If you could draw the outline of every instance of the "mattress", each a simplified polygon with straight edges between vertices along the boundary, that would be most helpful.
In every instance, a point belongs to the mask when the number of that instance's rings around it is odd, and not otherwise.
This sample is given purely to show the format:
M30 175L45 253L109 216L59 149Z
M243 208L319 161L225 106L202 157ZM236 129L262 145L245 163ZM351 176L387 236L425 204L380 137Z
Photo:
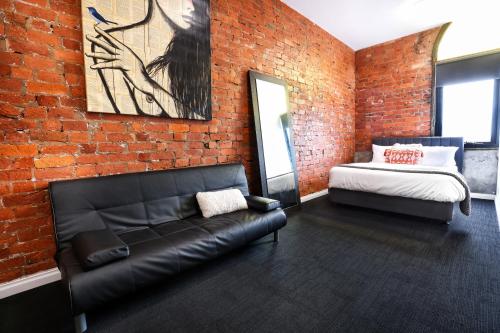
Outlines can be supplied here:
M433 167L418 165L407 165L380 163L371 163L357 163L349 164L357 168L350 168L339 166L334 167L330 170L329 177L329 188L340 188L340 189L375 193L390 196L399 196L409 198L442 202L454 202L463 201L466 197L466 189L457 179L452 176L440 174L424 173L410 173L400 172L405 170L438 171L457 173L457 167ZM370 168L384 169L382 170L371 170Z

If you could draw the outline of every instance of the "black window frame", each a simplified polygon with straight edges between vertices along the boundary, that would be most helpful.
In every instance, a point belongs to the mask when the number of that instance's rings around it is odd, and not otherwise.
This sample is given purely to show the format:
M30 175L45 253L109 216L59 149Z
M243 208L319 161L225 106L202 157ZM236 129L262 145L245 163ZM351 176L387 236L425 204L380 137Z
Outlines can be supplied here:
M494 149L499 147L499 122L500 100L500 79L495 79L494 84L494 91L492 119L492 129L491 140L488 142L469 142L465 141L464 147L468 149ZM442 120L443 90L443 86L438 86L440 87L436 87L436 117L435 132L437 136L442 136ZM467 82L473 82L478 80L472 80Z

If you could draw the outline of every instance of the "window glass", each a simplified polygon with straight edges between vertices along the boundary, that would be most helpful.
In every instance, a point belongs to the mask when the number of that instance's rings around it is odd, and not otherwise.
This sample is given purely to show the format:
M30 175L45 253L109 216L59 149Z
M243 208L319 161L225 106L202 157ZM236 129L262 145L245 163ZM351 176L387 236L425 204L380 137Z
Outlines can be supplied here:
M490 142L492 138L492 127L494 96L494 80L484 80L452 85L443 86L442 104L442 136L463 136L465 142L471 143L480 142Z

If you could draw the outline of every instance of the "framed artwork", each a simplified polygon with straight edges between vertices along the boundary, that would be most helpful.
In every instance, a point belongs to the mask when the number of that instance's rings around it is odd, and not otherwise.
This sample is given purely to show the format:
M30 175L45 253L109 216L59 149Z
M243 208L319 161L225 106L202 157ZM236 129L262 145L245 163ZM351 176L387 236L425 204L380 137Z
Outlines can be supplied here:
M210 12L210 0L82 0L82 13L87 101L88 112L95 112L204 120L211 120Z

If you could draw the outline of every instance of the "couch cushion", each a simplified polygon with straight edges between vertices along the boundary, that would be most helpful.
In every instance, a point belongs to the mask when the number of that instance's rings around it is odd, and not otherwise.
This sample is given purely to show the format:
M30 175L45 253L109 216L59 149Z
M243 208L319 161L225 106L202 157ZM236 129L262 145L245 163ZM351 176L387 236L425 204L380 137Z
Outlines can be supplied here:
M170 234L177 233L183 231L187 229L195 228L195 226L185 220L180 220L178 221L169 222L156 226L153 227L153 228L155 232L162 236L165 236Z
M214 239L208 232L198 227L192 226L191 228L143 241L137 242L140 236L129 246L130 254L128 258L120 260L90 271L84 271L78 261L72 248L66 248L59 253L59 261L64 277L70 288L73 301L73 311L77 313L84 312L97 305L103 304L108 300L117 298L187 269L217 256L217 251ZM141 234L152 236L152 232L142 230L133 232L128 236Z
M73 302L72 307L75 314L87 311L95 306L127 294L209 260L278 229L286 224L286 217L282 209L278 209L267 213L250 210L239 211L207 219L200 216L194 216L184 220L169 222L149 228L138 229L118 235L121 239L129 245L130 254L128 258L114 262L91 271L83 271L75 256L71 247L59 251L58 258L59 266L63 275L63 280L69 287Z
M71 299L71 306L74 314L82 313L96 305L103 304L107 301L129 293L135 291L134 277L130 268L130 261L131 255L126 259L113 262L109 264L90 271L84 271L71 247L67 247L58 253L57 257L62 277L62 281L67 285Z
M128 245L132 245L143 242L155 239L161 238L161 236L151 228L141 228L122 233L117 236Z
M177 232L165 235L158 239L153 240L133 245L130 248L131 254L129 258L132 271L134 275L135 283L137 288L141 288L161 279L173 275L218 256L215 242L211 236L205 231L199 228L193 227Z
M205 230L215 237L218 253L225 253L242 245L262 237L273 231L278 229L286 224L286 216L283 210L279 209L268 212L261 212L250 209L220 215L209 218L204 218L200 216L192 217L185 220Z

